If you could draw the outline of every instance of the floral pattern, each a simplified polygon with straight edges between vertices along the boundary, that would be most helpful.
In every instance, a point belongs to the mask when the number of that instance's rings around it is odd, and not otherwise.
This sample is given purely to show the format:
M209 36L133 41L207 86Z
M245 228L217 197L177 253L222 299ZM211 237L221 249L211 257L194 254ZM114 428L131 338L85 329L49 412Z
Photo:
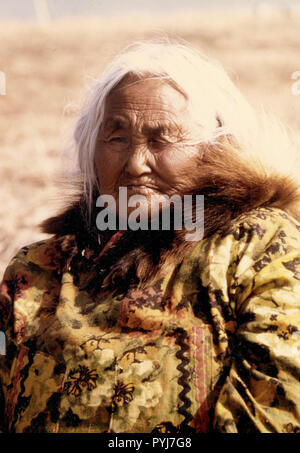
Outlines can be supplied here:
M113 409L114 409L118 406L122 406L129 403L133 398L134 386L131 384L124 384L120 381L115 385L114 390L114 394L112 398L113 405Z
M90 391L97 386L96 382L98 375L95 369L91 370L86 366L79 365L79 369L73 369L69 372L68 376L68 380L64 383L64 391L66 391L68 395L73 395L76 397L78 396L86 389Z

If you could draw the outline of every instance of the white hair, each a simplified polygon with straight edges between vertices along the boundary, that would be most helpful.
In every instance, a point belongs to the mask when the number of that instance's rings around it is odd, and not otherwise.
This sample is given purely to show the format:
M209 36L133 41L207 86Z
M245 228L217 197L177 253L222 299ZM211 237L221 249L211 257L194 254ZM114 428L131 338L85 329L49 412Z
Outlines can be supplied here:
M197 142L212 145L216 144L219 137L227 134L233 136L247 157L254 158L257 166L261 164L265 172L269 162L277 159L281 156L281 162L286 161L282 165L289 166L288 171L294 168L295 162L289 161L285 153L285 160L282 155L289 147L286 134L275 121L271 124L267 115L259 116L232 82L220 64L210 59L194 48L188 45L167 40L150 40L132 44L119 53L111 62L101 76L91 88L84 102L81 115L76 124L74 135L79 170L82 178L87 205L90 213L93 193L97 185L97 178L95 173L94 156L98 132L104 117L105 101L112 89L118 85L126 75L133 74L140 78L147 78L152 77L164 79L176 85L181 92L186 96L192 116L199 128L199 134L202 138ZM262 161L263 156L271 152L271 157L267 159L267 163Z

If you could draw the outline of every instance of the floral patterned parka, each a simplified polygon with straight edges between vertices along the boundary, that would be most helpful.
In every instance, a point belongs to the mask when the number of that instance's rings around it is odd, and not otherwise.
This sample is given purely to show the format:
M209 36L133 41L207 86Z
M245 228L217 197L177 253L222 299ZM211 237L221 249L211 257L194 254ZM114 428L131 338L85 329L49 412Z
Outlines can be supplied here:
M23 248L12 261L6 270L1 288L0 309L0 328L6 338L6 354L0 356L0 426L4 432L56 432L175 433L212 432L300 432L300 226L294 218L278 208L258 208L236 218L224 229L194 244L180 263L148 287L132 287L123 294L91 294L83 285L89 271L74 269L64 261L53 237Z

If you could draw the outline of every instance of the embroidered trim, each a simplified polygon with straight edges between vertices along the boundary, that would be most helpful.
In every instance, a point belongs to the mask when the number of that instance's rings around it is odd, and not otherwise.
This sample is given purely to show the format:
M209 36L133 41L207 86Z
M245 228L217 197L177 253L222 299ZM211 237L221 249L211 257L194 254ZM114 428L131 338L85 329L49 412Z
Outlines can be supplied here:
M187 332L181 328L177 328L174 333L176 337L175 344L179 345L181 349L176 353L176 358L182 361L176 368L181 372L181 376L178 379L178 384L182 386L183 390L180 392L179 397L183 403L183 405L177 408L179 413L184 416L184 420L181 424L181 430L186 428L188 424L193 418L191 414L188 410L192 404L190 399L186 395L190 392L191 388L187 381L190 376L190 372L184 367L189 363L189 359L183 355L186 352L190 350L189 346L185 342L188 337Z

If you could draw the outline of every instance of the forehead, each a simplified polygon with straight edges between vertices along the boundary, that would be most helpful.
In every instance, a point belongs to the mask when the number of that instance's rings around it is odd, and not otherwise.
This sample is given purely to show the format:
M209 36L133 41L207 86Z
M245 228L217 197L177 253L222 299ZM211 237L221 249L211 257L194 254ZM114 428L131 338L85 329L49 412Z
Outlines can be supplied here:
M136 81L125 81L120 84L111 92L107 98L105 108L104 123L107 125L111 123L131 123L135 121L142 122L148 121L153 122L159 121L180 123L186 120L188 116L187 107L188 103L186 98L182 93L165 81L157 79L148 79Z

